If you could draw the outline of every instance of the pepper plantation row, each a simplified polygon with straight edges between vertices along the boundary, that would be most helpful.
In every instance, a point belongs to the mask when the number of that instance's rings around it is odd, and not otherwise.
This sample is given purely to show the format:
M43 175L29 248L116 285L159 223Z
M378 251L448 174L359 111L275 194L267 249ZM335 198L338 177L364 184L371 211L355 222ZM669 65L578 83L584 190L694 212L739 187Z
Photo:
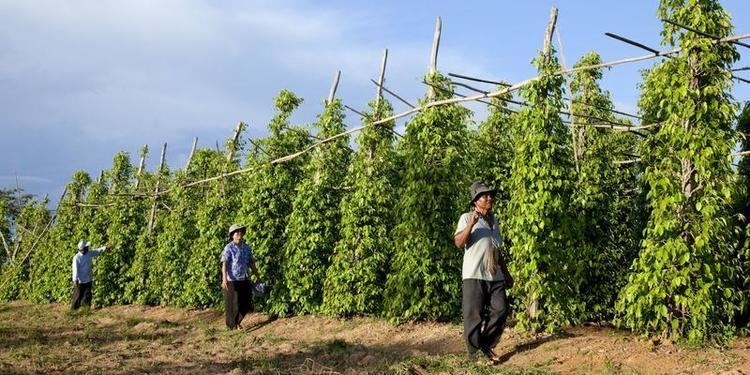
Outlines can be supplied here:
M354 143L345 135L283 162L269 163L345 131L344 108L339 98L326 102L312 129L288 121L303 100L285 89L274 100L275 114L268 126L269 135L263 139L231 138L223 150L198 148L186 168L139 172L127 152L116 153L112 167L95 179L84 171L75 172L53 217L46 201L31 199L14 210L12 198L0 200L0 226L4 247L0 280L0 300L26 299L37 302L68 302L71 293L70 266L79 239L114 247L94 261L94 305L134 303L202 308L219 306L222 299L219 258L232 222L248 226L246 238L258 263L259 278L269 286L270 294L255 304L271 314L377 315L396 320L451 320L460 318L462 251L452 244L458 216L468 210L468 186L476 179L498 187L494 211L504 237L504 254L517 284L509 291L519 328L544 331L589 321L610 321L635 331L695 342L722 340L746 331L750 312L750 230L746 218L750 216L750 159L730 157L739 143L741 156L750 149L750 106L738 104L730 94L732 64L740 58L735 46L664 23L663 44L683 50L644 72L638 109L642 127L615 113L610 94L599 86L602 69L583 69L565 79L553 47L548 44L533 61L541 77L520 89L516 98L509 93L491 98L487 120L475 125L471 111L455 103L425 108L407 122L404 137L396 137L393 121L371 125L394 114L391 104L380 96L371 102ZM661 0L658 15L722 38L733 33L730 16L713 0ZM456 85L437 71L426 76L431 88L419 105L454 97ZM575 68L601 64L599 55L592 51L575 64ZM194 182L225 174L231 175L198 184Z

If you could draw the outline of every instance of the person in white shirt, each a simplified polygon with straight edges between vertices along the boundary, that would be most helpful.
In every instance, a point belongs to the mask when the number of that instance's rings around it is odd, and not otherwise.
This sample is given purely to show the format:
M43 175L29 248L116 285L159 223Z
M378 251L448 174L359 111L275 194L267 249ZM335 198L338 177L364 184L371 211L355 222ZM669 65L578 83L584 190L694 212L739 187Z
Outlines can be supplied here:
M506 289L511 288L514 283L500 250L502 239L497 220L492 212L492 208L496 190L478 181L470 186L470 211L461 215L454 236L455 245L463 250L462 283L462 309L464 321L464 335L470 360L476 360L476 354L479 350L495 364L501 359L493 350L502 335L508 312Z
M71 309L75 310L82 306L90 307L92 296L92 258L99 255L103 252L111 249L110 244L96 249L89 250L90 242L81 240L78 244L78 251L72 261L72 273L73 293Z

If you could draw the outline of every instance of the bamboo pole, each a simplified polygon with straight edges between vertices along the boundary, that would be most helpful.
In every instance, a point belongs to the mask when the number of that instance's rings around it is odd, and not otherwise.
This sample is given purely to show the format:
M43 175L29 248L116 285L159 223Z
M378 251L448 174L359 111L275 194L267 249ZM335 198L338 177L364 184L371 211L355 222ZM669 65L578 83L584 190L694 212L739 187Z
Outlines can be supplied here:
M187 171L191 163L193 158L196 151L198 141L198 137L194 137L193 143L192 146L191 151L188 158L184 169Z
M416 107L400 96L383 85L381 85L376 81L371 79L371 82L380 88L400 101L405 104L409 107L413 109L416 108Z
M334 77L334 78L329 94L327 101L327 105L330 105L333 101L334 100L337 89L341 75L341 71L339 70L338 69Z
M155 190L153 202L151 209L148 227L148 234L150 235L152 232L155 224L158 198L161 181L162 174L164 166L167 146L166 141L163 145L161 153L159 167L157 173L157 178L155 186Z
M435 30L434 32L432 48L430 57L430 61L428 69L429 80L433 74L437 73L437 59L438 55L442 24L440 16L436 18ZM435 93L434 89L430 87L428 91L428 96L430 100L434 100L435 97Z
M508 108L506 108L491 102L479 99L478 98L477 102L501 109L502 110L511 113L518 112ZM423 79L422 83L428 86L430 86L436 90L444 91L448 91L448 90L437 85L432 84L424 80ZM467 96L453 91L453 95L460 98L464 98ZM500 99L504 102L506 100Z
M550 12L550 16L545 34L543 53L546 59L550 59L552 39L557 20L558 14L558 10L554 5Z
M642 49L650 52L658 56L660 55L660 51L647 46L643 44L621 36L610 32L605 32L604 34L609 37L625 43Z
M382 97L383 88L385 81L385 72L387 63L388 53L388 48L384 49L381 65L379 78L377 83L375 112L376 116L379 112L379 107Z
M230 147L229 148L227 155L227 162L231 162L233 159L236 152L236 146L241 133L244 126L243 122L238 122L238 123L234 132ZM217 146L218 148L218 144L217 142Z
M135 190L138 190L140 185L141 179L142 174L144 169L146 156L148 152L148 145L143 145L141 149L139 167L136 175L136 179Z
M363 118L369 117L366 115L362 112L351 107L347 105L344 105L345 108L357 114Z
M503 86L506 87L510 86L510 84L498 81L489 80L472 77L469 76L452 73L448 73L449 76L452 77L468 80L485 83L492 84L499 86Z
M684 29L705 37L717 40L721 39L718 36L703 32L696 29L680 23L667 19L662 18L662 21ZM750 48L750 45L736 41L731 44L742 46L746 48Z

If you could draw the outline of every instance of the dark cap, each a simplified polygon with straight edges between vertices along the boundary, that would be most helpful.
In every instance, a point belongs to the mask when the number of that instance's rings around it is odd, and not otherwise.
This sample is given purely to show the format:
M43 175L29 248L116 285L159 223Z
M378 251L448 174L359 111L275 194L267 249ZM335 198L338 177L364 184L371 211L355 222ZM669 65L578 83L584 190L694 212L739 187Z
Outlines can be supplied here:
M471 184L470 190L470 195L471 199L469 203L471 206L482 194L490 192L494 196L496 193L496 189L493 187L487 187L482 181L476 181Z

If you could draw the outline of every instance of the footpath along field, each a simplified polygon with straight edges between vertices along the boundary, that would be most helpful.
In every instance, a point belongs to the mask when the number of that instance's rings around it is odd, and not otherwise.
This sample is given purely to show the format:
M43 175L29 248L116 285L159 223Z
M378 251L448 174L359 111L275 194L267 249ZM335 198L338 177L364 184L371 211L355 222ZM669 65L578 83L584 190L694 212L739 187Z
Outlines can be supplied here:
M0 373L73 373L130 374L134 373L269 374L495 374L595 373L606 374L672 373L697 374L750 374L750 338L738 338L727 348L690 348L649 340L613 328L585 327L570 328L557 335L535 337L517 334L509 328L499 348L506 362L495 366L471 364L465 361L461 327L455 324L439 323L418 323L395 326L380 319L366 318L342 320L310 315L270 321L265 314L253 314L246 318L243 331L224 330L222 313L215 310L189 310L163 307L117 306L72 314L64 304L39 305L15 302L0 305Z

